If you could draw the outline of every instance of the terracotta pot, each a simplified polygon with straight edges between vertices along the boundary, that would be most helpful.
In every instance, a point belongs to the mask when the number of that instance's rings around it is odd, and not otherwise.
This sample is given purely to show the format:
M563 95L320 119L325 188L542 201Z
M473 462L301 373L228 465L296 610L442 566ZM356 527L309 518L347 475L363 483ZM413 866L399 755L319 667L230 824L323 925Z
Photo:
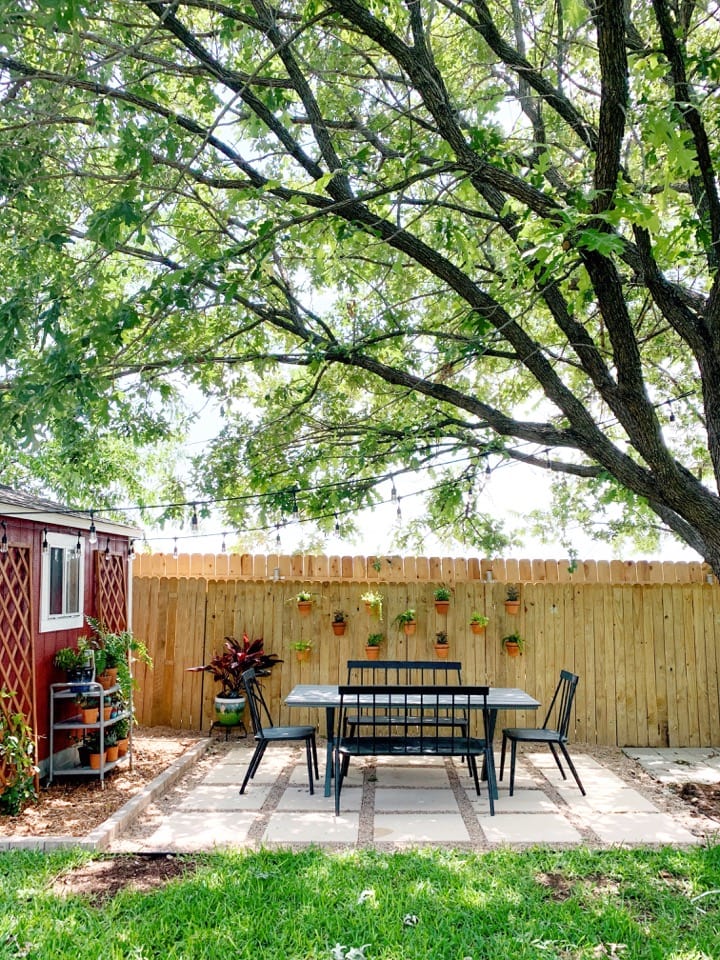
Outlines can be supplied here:
M332 621L332 627L333 631L336 636L341 636L345 634L347 625L345 622L338 622Z
M475 623L470 623L471 632L474 634L480 634L484 632L487 626L481 624Z
M118 752L118 756L121 757L125 756L128 752L129 748L129 738L122 738L117 741Z
M436 654L439 659L448 659L449 651L449 644L435 644L434 648Z
M90 753L89 758L89 765L91 769L100 769L103 758L104 755L99 753Z
M380 648L376 646L366 646L365 649L366 659L371 660L378 660L379 658Z
M300 616L309 616L312 610L312 601L298 601L297 605Z
M514 601L510 600L506 600L504 603L506 613L510 615L517 615L519 611L520 607L520 600Z
M117 681L117 671L115 668L115 677L113 678L109 670L107 670L100 674L96 677L97 682L101 685L104 690L108 690L115 686Z
M416 632L416 625L417 627L416 621L412 621L404 623L403 627L405 635L414 635Z
M310 661L311 649L305 649L303 650L296 650L296 659L301 662Z
M108 747L106 753L106 758L107 762L115 762L118 760L119 752L118 745L117 744Z
M103 707L103 713L104 721L107 721L111 719L112 712L113 708L111 704Z
M435 609L438 614L447 614L449 609L450 602L449 600L445 601L437 600L434 601L435 605Z
M98 722L99 718L99 710L98 706L93 708L81 708L81 712L82 722L85 724L92 724Z
M520 654L520 648L518 644L513 642L505 642L505 648L509 657L518 657Z

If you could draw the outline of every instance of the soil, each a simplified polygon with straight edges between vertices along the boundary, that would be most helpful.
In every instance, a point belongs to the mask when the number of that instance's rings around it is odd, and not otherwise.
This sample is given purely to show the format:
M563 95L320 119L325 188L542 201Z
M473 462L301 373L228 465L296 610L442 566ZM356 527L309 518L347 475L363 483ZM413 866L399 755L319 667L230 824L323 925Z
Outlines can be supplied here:
M0 837L47 836L65 836L82 837L102 823L165 769L200 737L192 733L183 734L168 728L138 728L133 739L133 770L124 764L113 769L104 780L104 787L97 778L66 777L55 782L52 786L42 788L37 803L29 804L18 817L0 816Z
M674 785L673 788L683 800L689 802L696 812L704 816L720 820L720 784L712 784L689 782Z

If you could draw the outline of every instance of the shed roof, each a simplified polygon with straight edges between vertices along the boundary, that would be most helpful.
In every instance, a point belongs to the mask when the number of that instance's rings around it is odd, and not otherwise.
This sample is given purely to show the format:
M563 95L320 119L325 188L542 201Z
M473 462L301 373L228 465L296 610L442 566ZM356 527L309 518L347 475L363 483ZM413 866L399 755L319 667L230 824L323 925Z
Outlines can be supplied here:
M69 507L51 499L16 490L0 483L0 514L28 520L39 523L51 523L88 531L91 521L89 511ZM138 538L143 536L142 529L134 525L107 519L93 513L93 520L98 531L103 533Z

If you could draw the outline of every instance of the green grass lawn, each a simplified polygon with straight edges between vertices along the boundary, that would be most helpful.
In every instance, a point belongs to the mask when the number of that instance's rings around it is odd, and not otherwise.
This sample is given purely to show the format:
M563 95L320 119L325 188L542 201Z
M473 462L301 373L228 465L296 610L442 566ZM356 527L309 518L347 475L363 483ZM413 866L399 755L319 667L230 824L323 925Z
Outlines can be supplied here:
M584 850L472 853L426 850L387 854L365 851L331 854L317 850L203 855L189 859L188 873L149 893L124 889L104 904L86 896L58 896L51 891L58 874L90 858L80 853L37 854L24 852L0 854L0 957L87 960L175 960L302 960L316 957L331 960L482 960L535 960L618 957L627 960L716 960L720 955L720 845L709 849L589 852Z

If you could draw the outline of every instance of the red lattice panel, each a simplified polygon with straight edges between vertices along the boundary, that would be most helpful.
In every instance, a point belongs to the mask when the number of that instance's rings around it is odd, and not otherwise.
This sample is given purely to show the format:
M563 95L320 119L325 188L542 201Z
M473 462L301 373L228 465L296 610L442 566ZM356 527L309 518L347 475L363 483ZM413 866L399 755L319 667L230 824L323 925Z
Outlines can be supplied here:
M122 555L114 554L107 554L97 550L95 554L96 602L97 618L109 632L121 632L127 628L127 584L125 570L125 559Z
M0 688L10 694L10 698L1 700L2 709L9 713L21 713L31 728L35 731L34 688L34 673L31 625L31 592L30 549L11 546L6 555L0 555Z

